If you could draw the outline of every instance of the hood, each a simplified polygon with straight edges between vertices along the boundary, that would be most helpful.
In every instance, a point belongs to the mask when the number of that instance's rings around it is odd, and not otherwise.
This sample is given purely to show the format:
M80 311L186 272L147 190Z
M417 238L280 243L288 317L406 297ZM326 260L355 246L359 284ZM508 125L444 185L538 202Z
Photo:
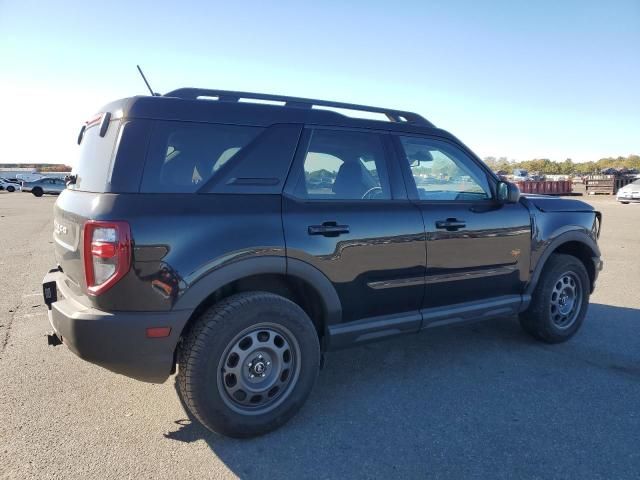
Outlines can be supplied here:
M540 210L546 212L587 212L594 211L593 207L587 203L580 200L561 198L550 196L525 194L524 197L531 203Z

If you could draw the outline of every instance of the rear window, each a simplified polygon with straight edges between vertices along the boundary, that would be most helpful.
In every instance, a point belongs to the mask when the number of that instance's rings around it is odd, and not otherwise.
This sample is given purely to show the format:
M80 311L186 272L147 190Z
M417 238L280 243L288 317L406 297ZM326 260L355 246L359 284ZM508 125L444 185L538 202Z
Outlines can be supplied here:
M259 127L215 124L205 124L165 121L167 122L155 122L143 175L141 192L165 193L184 193L195 192L216 175L222 166L236 158L240 153L257 138L264 129Z
M94 192L104 192L109 179L114 148L118 137L121 120L111 120L104 137L100 137L100 123L91 126L85 130L80 146L79 156L72 172L76 177L76 182L67 188L78 190Z

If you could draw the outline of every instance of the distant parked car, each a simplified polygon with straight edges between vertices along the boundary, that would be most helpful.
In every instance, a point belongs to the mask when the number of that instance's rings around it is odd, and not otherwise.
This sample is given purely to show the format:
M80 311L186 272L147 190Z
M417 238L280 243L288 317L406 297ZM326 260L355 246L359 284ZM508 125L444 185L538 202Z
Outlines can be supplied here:
M525 181L529 180L529 175L527 170L521 169L514 169L513 172L513 181Z
M627 204L631 202L640 202L640 179L638 179L633 182L619 189L617 193L617 200L623 204Z
M40 197L44 194L60 194L66 187L65 181L63 179L55 178L42 178L32 182L23 182L22 187L22 192L30 192L37 197Z
M14 182L9 179L5 178L0 178L0 191L5 190L9 192L13 192L20 189L21 188L19 183L18 182Z

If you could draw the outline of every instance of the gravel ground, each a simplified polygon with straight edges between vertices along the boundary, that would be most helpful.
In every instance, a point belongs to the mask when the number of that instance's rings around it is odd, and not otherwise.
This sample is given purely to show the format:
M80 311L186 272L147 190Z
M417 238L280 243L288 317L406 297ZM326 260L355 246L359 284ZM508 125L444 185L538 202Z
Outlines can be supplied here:
M0 391L0 478L261 478L640 478L640 205L621 206L609 198L587 198L605 214L601 246L605 263L583 330L570 342L550 347L529 339L512 319L447 328L330 354L312 396L300 413L282 429L265 437L246 441L231 440L209 433L191 420L177 399L173 377L162 385L143 384L76 359L65 347L48 347L44 336L49 327L40 292L40 280L54 263L51 241L53 197L36 198L24 193L0 193L0 367L6 379Z

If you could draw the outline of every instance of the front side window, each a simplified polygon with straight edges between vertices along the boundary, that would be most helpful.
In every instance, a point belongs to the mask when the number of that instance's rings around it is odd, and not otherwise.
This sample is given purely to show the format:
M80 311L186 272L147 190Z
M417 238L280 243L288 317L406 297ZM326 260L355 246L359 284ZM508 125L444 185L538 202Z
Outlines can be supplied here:
M477 165L460 149L447 142L426 138L401 136L400 140L405 158L404 161L408 162L419 196L421 200L449 201L462 200L483 200L491 198L491 192L485 172Z
M362 200L390 199L391 195L387 173L387 167L382 139L378 134L336 130L317 129L312 132L308 149L304 161L304 175L297 189L301 196L311 199Z

